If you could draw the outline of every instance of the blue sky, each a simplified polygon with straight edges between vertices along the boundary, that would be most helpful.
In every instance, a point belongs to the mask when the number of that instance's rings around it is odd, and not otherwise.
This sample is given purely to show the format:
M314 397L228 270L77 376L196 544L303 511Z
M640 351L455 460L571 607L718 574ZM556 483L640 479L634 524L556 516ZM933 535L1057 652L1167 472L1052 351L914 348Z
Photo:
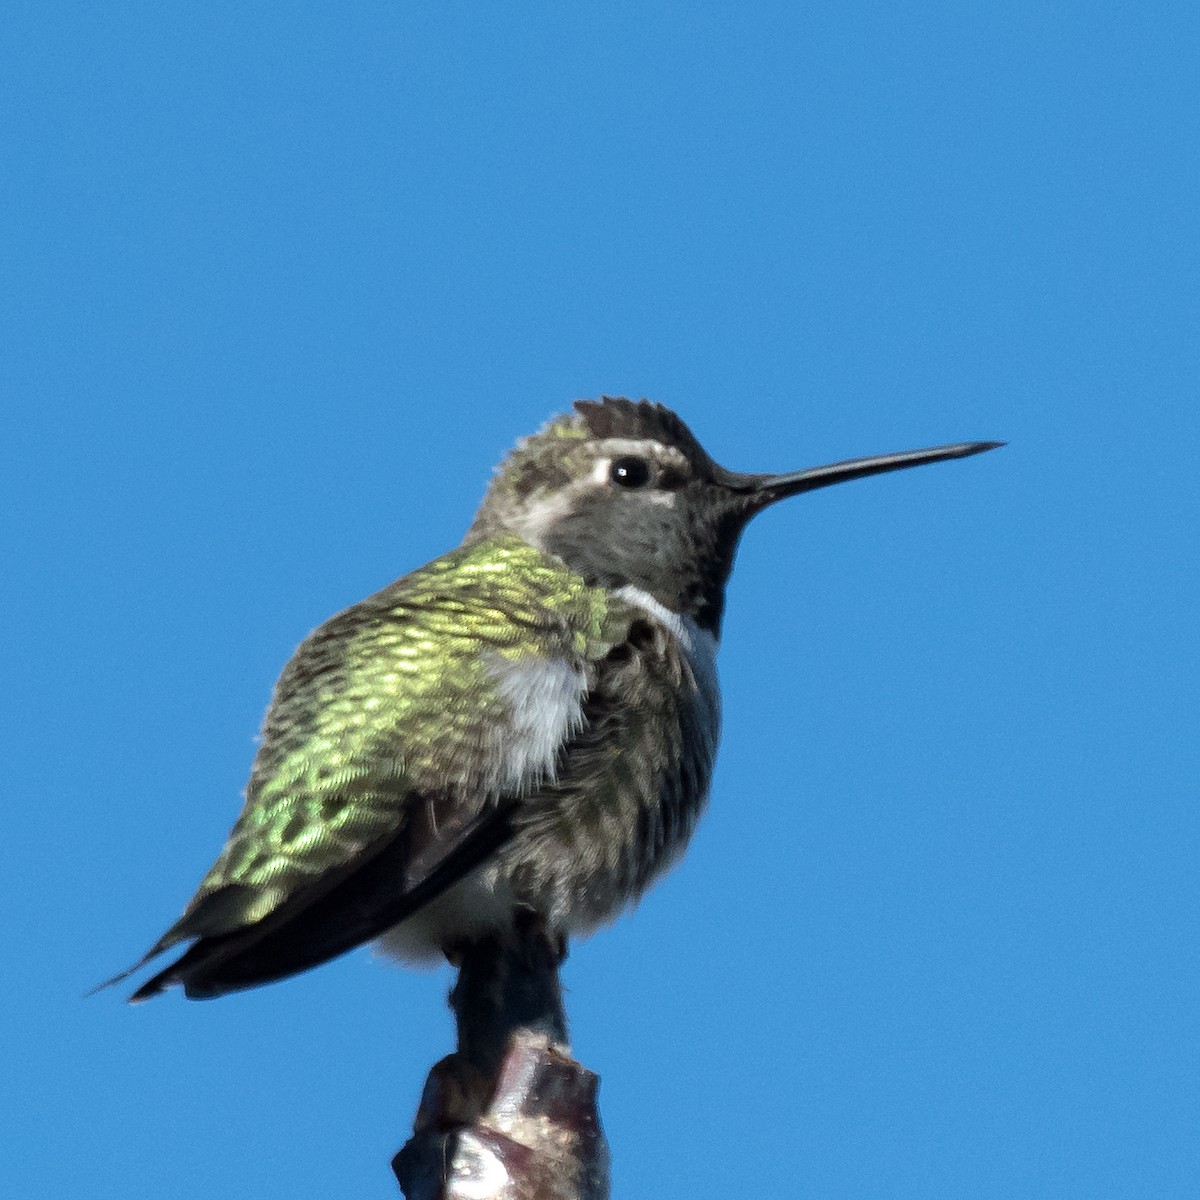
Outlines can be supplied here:
M206 1005L171 997L136 1009L82 991L133 959L178 914L234 818L272 680L300 638L323 618L457 543L500 454L578 395L643 394L677 408L721 462L766 471L965 438L1008 439L1003 452L804 496L769 512L749 530L732 583L721 660L727 720L710 809L687 859L633 914L576 949L565 971L577 1055L599 1073L617 1197L1188 1197L1200 1172L1197 921L1197 195L1196 14L1187 4L814 3L802 4L429 5L15 4L5 16L0 337L8 834L0 854L8 935L1 1121L7 1194L39 1197L385 1197L427 1068L452 1046L445 973L401 973L358 952L299 979Z

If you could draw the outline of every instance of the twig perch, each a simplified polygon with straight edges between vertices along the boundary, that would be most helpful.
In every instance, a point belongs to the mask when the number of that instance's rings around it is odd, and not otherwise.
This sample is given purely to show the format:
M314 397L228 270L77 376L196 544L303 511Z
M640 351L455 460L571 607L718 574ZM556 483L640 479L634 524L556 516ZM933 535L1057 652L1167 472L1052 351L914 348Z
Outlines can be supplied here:
M511 935L486 939L458 948L459 977L449 999L458 1026L458 1049L431 1069L414 1124L414 1135L393 1160L393 1170L407 1200L608 1200L608 1153L596 1105L598 1077L571 1059L558 970L564 953L532 916Z

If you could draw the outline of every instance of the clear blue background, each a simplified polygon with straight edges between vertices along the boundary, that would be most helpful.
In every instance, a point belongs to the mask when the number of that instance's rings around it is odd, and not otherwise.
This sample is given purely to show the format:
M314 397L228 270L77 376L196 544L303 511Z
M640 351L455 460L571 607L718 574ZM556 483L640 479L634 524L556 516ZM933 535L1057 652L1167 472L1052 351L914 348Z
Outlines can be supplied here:
M758 471L973 437L1009 439L1003 452L824 492L778 507L749 531L732 584L722 657L727 726L710 810L686 862L629 917L575 950L566 970L577 1055L599 1073L617 1197L1194 1197L1200 1175L1197 922L1198 126L1195 5L1176 3L471 4L38 4L15 0L0 41L4 656L3 1051L0 1171L6 1196L386 1197L427 1067L451 1047L446 973L401 973L357 952L308 976L204 1006L173 996L135 1010L83 990L133 959L180 910L234 817L272 680L298 640L322 618L457 543L499 455L576 396L629 392L677 407L721 462Z

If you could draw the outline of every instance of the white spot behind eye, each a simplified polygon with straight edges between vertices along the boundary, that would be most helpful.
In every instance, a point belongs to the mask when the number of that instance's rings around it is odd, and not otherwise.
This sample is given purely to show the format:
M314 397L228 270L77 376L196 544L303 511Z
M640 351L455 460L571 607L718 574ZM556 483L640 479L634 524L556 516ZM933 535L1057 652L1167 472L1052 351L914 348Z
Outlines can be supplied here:
M613 457L604 456L596 459L589 477L590 482L599 485L608 484Z

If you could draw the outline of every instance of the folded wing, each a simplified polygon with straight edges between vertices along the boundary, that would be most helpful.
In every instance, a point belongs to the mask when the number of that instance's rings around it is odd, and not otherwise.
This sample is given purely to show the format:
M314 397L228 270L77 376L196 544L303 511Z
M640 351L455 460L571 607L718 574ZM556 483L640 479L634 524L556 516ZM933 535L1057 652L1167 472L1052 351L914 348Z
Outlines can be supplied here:
M181 917L129 973L173 946L191 942L185 953L133 993L140 1000L178 983L193 997L214 996L299 972L369 940L431 901L483 862L512 836L515 812L525 797L554 771L561 745L578 730L592 667L622 635L622 608L558 563L514 538L470 545L437 560L321 626L303 643L277 683L241 813L222 852Z

